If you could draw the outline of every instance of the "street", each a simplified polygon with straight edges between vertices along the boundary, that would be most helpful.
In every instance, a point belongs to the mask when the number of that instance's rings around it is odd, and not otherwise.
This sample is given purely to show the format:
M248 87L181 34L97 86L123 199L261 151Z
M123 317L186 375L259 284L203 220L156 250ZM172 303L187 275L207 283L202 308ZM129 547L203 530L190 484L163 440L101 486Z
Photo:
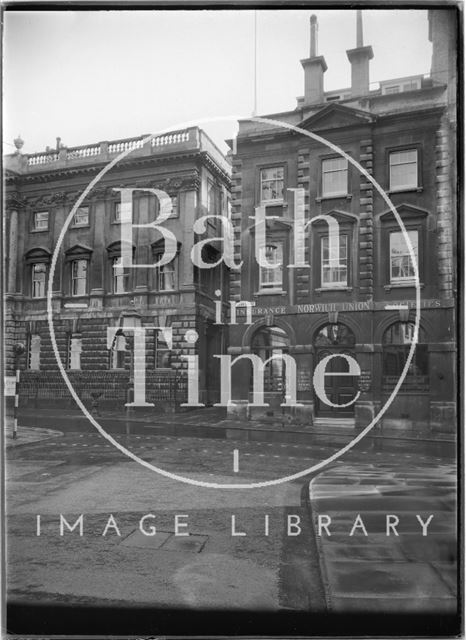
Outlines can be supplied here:
M324 612L328 604L321 577L322 541L316 541L309 504L303 497L309 490L309 477L265 488L231 490L196 487L163 477L130 460L97 433L71 433L8 449L7 540L9 602L129 607L138 606L241 610ZM320 446L145 435L116 435L117 440L139 456L168 471L213 482L257 482L301 471L331 454L333 449ZM344 480L349 475L357 476L358 465L372 463L372 476L394 471L399 478L412 473L413 468L428 470L432 478L448 471L452 488L454 484L454 468L450 460L401 453L353 451L327 470L335 480L324 479L318 498L334 498L330 510L338 518L338 510L348 518L366 509L368 492L347 493L356 479ZM424 485L418 474L410 510L418 513L418 498L424 502L439 499L433 483ZM387 555L379 539L372 552L385 560ZM238 449L239 470L233 470L233 450ZM387 502L388 513L396 513L393 503ZM325 492L325 481L333 483Z

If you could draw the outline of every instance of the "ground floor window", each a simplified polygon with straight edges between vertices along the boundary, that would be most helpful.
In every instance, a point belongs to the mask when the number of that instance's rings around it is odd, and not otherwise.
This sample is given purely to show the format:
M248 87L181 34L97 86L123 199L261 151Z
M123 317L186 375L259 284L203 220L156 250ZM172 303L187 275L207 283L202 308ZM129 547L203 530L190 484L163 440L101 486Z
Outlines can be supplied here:
M81 370L81 361L82 341L81 337L76 337L69 334L68 341L68 368L74 370Z
M171 351L162 331L155 331L155 369L163 369L170 368L170 357Z
M384 387L392 387L396 384L404 369L414 337L415 325L409 322L398 322L393 324L385 331L383 339L383 379ZM414 390L422 390L428 388L428 349L424 331L419 329L418 341L402 388L406 389L408 387Z
M273 356L281 356L289 351L290 342L286 332L282 329L276 326L260 328L254 335L251 344L252 352L265 361ZM283 392L285 387L284 383L285 367L283 360L279 357L275 357L265 368L264 375L264 392ZM251 379L251 389L252 387L252 377Z
M39 335L35 334L30 334L28 337L27 360L27 368L31 370L40 370L40 359L41 339Z

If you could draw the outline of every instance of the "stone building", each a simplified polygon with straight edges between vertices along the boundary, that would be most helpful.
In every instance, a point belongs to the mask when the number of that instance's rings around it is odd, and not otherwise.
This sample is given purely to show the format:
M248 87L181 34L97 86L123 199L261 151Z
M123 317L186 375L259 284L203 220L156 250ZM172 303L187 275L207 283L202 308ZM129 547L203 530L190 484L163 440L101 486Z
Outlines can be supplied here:
M100 401L123 406L134 375L134 335L131 327L146 327L146 364L147 402L180 403L186 398L185 355L199 354L199 384L201 401L211 403L217 383L212 354L224 350L224 327L215 326L215 302L228 297L224 265L202 271L195 267L189 255L195 241L193 223L200 215L229 213L230 166L224 156L202 129L194 127L145 140L147 136L67 148L58 139L56 148L29 155L21 154L22 140L16 139L17 152L6 157L5 274L6 370L10 375L16 366L21 370L20 402L70 402L70 397L56 363L47 322L47 287L52 258L61 231L77 199L100 171L125 150L131 150L94 185L74 214L60 247L53 279L53 320L60 357L73 385L87 404L93 394L102 397ZM132 188L132 217L134 225L152 222L160 213L161 199L147 189L163 190L171 199L171 212L164 226L176 235L176 255L169 264L146 268L122 267L121 200L124 189ZM165 242L159 231L146 227L134 227L131 241L134 264L154 265L164 252ZM208 219L204 239L217 235L218 223ZM205 261L216 261L217 248L209 244L204 249ZM25 348L23 355L15 354L14 347L21 343ZM107 327L113 327L113 341L108 344Z
M346 52L351 68L351 86L337 91L324 91L325 58L317 51L317 21L313 15L310 26L310 56L301 61L304 71L304 93L293 110L262 116L276 122L240 121L238 134L232 145L232 219L235 226L235 253L245 261L242 269L230 272L230 299L243 304L229 330L229 352L232 357L255 353L263 359L276 356L265 368L265 406L251 407L251 362L245 357L232 365L232 413L272 419L286 414L291 421L322 425L366 426L388 400L403 370L414 335L415 301L414 269L405 237L390 207L368 178L335 149L286 126L295 126L323 137L359 163L386 192L403 222L417 258L421 292L421 317L418 343L404 382L380 423L384 430L399 429L417 436L455 429L456 367L456 290L454 240L456 236L456 63L457 9L429 10L429 37L433 45L431 72L427 75L398 78L373 85L368 81L373 49L364 43L361 11L357 12L356 47ZM297 397L300 407L286 407L283 354L290 354L296 362ZM312 379L318 362L328 359L324 401L317 395ZM261 250L266 264L259 267L254 250L260 215L265 217L266 238ZM329 216L339 223L339 246L329 246ZM300 207L308 224L301 238L294 237ZM348 375L348 355L357 361L361 375ZM251 323L247 322L245 301L253 302ZM304 260L296 264L296 254L303 250Z

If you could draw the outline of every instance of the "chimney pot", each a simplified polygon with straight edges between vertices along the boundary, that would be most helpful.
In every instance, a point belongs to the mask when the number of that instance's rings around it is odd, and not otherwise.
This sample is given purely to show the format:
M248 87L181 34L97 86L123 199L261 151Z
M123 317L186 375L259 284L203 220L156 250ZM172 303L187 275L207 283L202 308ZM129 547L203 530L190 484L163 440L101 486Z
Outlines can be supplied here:
M372 46L363 46L363 32L362 11L357 9L356 20L356 48L347 50L347 55L351 65L351 92L353 97L361 96L365 96L369 94L369 62L373 57L373 53Z
M317 56L318 46L318 28L317 17L313 14L310 19L310 58Z
M327 68L325 60L323 56L318 56L318 48L317 44L318 24L316 15L311 15L310 20L310 58L301 61L304 71L305 77L304 106L323 103L324 99L323 75Z

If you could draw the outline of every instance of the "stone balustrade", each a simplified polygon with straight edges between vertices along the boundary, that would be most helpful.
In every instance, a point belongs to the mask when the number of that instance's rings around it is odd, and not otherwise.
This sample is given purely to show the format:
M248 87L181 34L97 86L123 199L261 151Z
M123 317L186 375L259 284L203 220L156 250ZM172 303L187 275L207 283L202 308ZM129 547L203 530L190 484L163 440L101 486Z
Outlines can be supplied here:
M41 165L45 164L49 164L58 160L59 156L57 152L50 153L41 153L28 156L27 161L28 166Z
M157 136L144 143L148 135L125 139L101 142L89 145L68 148L64 147L58 150L26 155L15 154L6 158L11 158L11 164L17 164L21 167L34 168L42 168L53 163L62 163L67 164L68 162L100 160L104 161L117 154L130 150L145 149L148 154L165 150L168 146L191 143L194 147L198 146L198 137L193 129L187 129Z

